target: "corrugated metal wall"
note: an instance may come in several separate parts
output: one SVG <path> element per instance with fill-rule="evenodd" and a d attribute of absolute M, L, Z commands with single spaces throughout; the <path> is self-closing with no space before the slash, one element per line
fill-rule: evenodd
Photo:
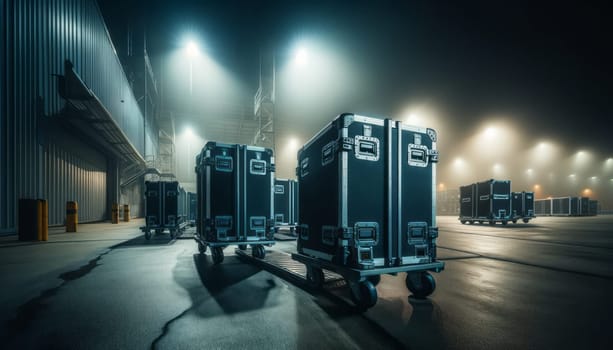
<path fill-rule="evenodd" d="M 121 191 L 121 196 L 120 203 L 131 203 L 130 207 L 130 211 L 131 217 L 140 217 L 144 216 L 144 202 L 141 200 L 144 196 L 144 179 L 140 179 L 125 187 Z"/>
<path fill-rule="evenodd" d="M 70 201 L 77 201 L 79 208 L 78 213 L 79 223 L 104 220 L 107 215 L 107 194 L 106 161 L 103 157 L 102 162 L 86 159 L 56 145 L 50 145 L 44 161 L 46 171 L 45 182 L 46 194 L 45 198 L 54 198 L 53 204 L 49 208 L 50 225 L 63 225 L 65 216 L 65 202 Z"/>
<path fill-rule="evenodd" d="M 74 64 L 74 68 L 89 88 L 96 94 L 138 151 L 145 157 L 145 134 L 143 117 L 118 58 L 95 0 L 2 0 L 0 18 L 2 34 L 3 84 L 1 93 L 3 97 L 2 124 L 0 146 L 0 228 L 2 232 L 15 231 L 17 214 L 16 209 L 18 198 L 48 198 L 50 206 L 50 224 L 63 223 L 65 201 L 71 197 L 78 200 L 83 214 L 78 216 L 81 221 L 99 220 L 107 215 L 106 189 L 106 167 L 99 161 L 94 161 L 78 156 L 65 147 L 59 147 L 51 141 L 53 128 L 48 127 L 57 123 L 57 116 L 62 114 L 65 104 L 58 94 L 57 80 L 54 74 L 63 74 L 64 60 L 69 60 Z"/>
<path fill-rule="evenodd" d="M 5 13 L 5 0 L 0 0 L 0 20 L 3 24 L 0 27 L 0 234 L 7 230 L 7 217 L 8 211 L 6 207 L 7 201 L 7 192 L 6 188 L 7 184 L 6 178 L 7 172 L 6 149 L 6 141 L 7 137 L 6 132 L 6 117 L 7 113 L 6 106 L 6 71 L 8 68 L 6 64 L 6 36 Z"/>

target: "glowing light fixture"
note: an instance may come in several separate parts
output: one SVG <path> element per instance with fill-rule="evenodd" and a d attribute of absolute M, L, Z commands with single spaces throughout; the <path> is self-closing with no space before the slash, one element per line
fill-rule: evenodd
<path fill-rule="evenodd" d="M 193 41 L 189 41 L 187 44 L 185 49 L 188 56 L 188 57 L 192 58 L 196 57 L 199 53 L 199 50 L 197 44 Z"/>
<path fill-rule="evenodd" d="M 308 50 L 304 47 L 300 46 L 296 51 L 294 59 L 296 63 L 300 66 L 305 66 L 309 63 L 310 59 Z"/>
<path fill-rule="evenodd" d="M 493 138 L 497 135 L 498 131 L 495 127 L 487 127 L 484 132 L 484 135 L 489 139 Z"/>
<path fill-rule="evenodd" d="M 290 138 L 288 142 L 288 146 L 289 148 L 294 150 L 294 149 L 298 148 L 298 140 L 295 138 Z"/>
<path fill-rule="evenodd" d="M 194 136 L 193 130 L 189 127 L 186 127 L 185 131 L 184 129 L 184 134 L 187 140 L 193 140 Z"/>
<path fill-rule="evenodd" d="M 593 192 L 593 191 L 589 188 L 587 188 L 583 190 L 582 193 L 583 195 L 588 196 L 594 193 Z"/>

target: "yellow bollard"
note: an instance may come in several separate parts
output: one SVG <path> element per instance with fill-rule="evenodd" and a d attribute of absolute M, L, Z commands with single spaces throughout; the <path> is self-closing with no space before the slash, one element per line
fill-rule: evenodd
<path fill-rule="evenodd" d="M 69 201 L 66 205 L 66 232 L 77 232 L 78 222 L 78 206 L 76 201 Z"/>
<path fill-rule="evenodd" d="M 124 206 L 124 212 L 123 210 L 124 216 L 124 220 L 125 222 L 129 222 L 130 220 L 130 211 L 129 206 L 130 205 L 126 204 Z"/>
<path fill-rule="evenodd" d="M 119 222 L 119 206 L 117 203 L 113 203 L 112 206 L 111 219 L 111 223 L 114 224 L 118 224 Z"/>

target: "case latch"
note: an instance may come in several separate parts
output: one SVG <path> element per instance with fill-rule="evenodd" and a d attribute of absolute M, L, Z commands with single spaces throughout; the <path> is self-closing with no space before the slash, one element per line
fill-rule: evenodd
<path fill-rule="evenodd" d="M 429 158 L 430 158 L 430 162 L 435 163 L 437 163 L 439 159 L 439 155 L 438 150 L 434 149 L 430 149 L 428 152 Z"/>

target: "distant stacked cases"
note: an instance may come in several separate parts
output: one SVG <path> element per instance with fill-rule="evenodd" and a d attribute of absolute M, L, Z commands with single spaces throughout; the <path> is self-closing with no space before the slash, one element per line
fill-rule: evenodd
<path fill-rule="evenodd" d="M 598 209 L 598 200 L 592 200 L 588 197 L 569 197 L 560 197 L 535 200 L 535 214 L 538 216 L 593 216 L 597 215 Z"/>
<path fill-rule="evenodd" d="M 510 221 L 514 223 L 521 219 L 525 224 L 535 217 L 534 204 L 534 192 L 511 192 L 511 181 L 507 180 L 498 180 L 490 179 L 485 181 L 475 183 L 465 186 L 460 186 L 460 215 L 459 219 L 462 224 L 484 223 L 488 223 L 493 225 L 499 222 L 505 225 Z"/>
<path fill-rule="evenodd" d="M 274 221 L 275 231 L 278 231 L 281 227 L 289 228 L 291 232 L 294 232 L 298 217 L 297 213 L 298 205 L 298 184 L 296 180 L 286 179 L 275 179 L 274 190 Z"/>
<path fill-rule="evenodd" d="M 167 230 L 172 238 L 184 231 L 189 222 L 190 212 L 190 198 L 194 193 L 188 193 L 181 187 L 177 181 L 145 181 L 145 226 L 140 228 L 145 234 L 145 239 L 150 239 L 153 232 L 160 234 Z"/>
<path fill-rule="evenodd" d="M 239 249 L 244 250 L 251 244 L 253 257 L 264 258 L 265 254 L 264 245 L 274 245 L 273 232 L 273 189 L 275 168 L 272 150 L 254 146 L 208 142 L 196 159 L 197 187 L 197 209 L 196 222 L 197 232 L 194 237 L 198 244 L 199 252 L 204 253 L 209 246 L 214 263 L 221 263 L 224 259 L 223 248 L 229 245 L 238 245 Z"/>

